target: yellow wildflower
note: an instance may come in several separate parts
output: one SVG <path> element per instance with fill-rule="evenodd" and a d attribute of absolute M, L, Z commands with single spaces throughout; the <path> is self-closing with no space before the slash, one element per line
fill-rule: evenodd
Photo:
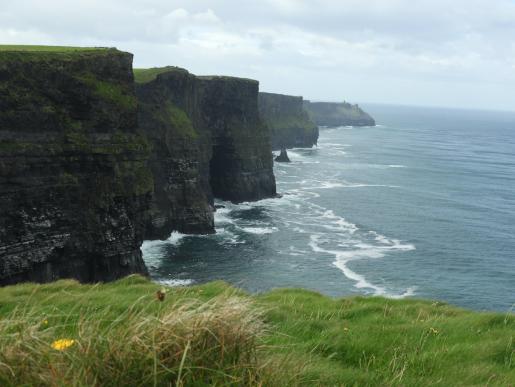
<path fill-rule="evenodd" d="M 51 345 L 52 348 L 56 350 L 62 351 L 67 349 L 75 344 L 75 340 L 71 339 L 61 339 L 54 341 Z"/>
<path fill-rule="evenodd" d="M 349 328 L 345 327 L 343 329 L 345 332 L 349 331 Z"/>
<path fill-rule="evenodd" d="M 439 333 L 440 332 L 436 329 L 432 327 L 429 328 L 431 329 L 429 329 L 431 333 L 435 334 L 435 335 Z"/>

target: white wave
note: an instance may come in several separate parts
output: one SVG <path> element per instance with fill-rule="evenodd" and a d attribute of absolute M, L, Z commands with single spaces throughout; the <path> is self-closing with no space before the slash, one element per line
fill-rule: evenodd
<path fill-rule="evenodd" d="M 167 242 L 171 244 L 176 246 L 180 244 L 182 241 L 184 237 L 188 236 L 187 234 L 179 233 L 181 232 L 174 231 L 166 241 Z"/>
<path fill-rule="evenodd" d="M 183 286 L 187 286 L 193 284 L 195 280 L 189 279 L 158 279 L 156 282 L 163 285 L 173 287 Z"/>
<path fill-rule="evenodd" d="M 406 168 L 406 166 L 397 164 L 391 164 L 387 166 L 390 168 Z"/>
<path fill-rule="evenodd" d="M 320 216 L 331 221 L 332 225 L 328 225 L 324 224 L 323 227 L 329 229 L 337 231 L 342 231 L 350 233 L 351 235 L 355 233 L 358 229 L 356 225 L 347 221 L 342 217 L 335 215 L 332 210 L 326 210 L 321 212 Z"/>
<path fill-rule="evenodd" d="M 322 235 L 313 234 L 310 237 L 309 245 L 314 252 L 319 252 L 329 254 L 335 257 L 333 264 L 336 267 L 349 279 L 355 282 L 354 286 L 359 289 L 370 289 L 374 295 L 392 298 L 401 298 L 413 295 L 415 291 L 414 287 L 409 288 L 401 294 L 391 293 L 387 291 L 385 287 L 374 284 L 368 281 L 365 276 L 350 269 L 347 264 L 352 261 L 365 258 L 374 259 L 384 258 L 386 250 L 397 250 L 408 251 L 416 248 L 410 244 L 403 244 L 396 240 L 391 240 L 391 245 L 385 246 L 373 246 L 360 241 L 354 245 L 352 250 L 336 250 L 326 249 L 321 246 L 324 243 L 328 242 L 328 240 L 324 240 Z M 327 216 L 331 216 L 330 211 Z M 388 238 L 382 237 L 386 240 Z"/>
<path fill-rule="evenodd" d="M 233 224 L 236 222 L 228 215 L 231 211 L 231 209 L 230 209 L 226 207 L 222 208 L 218 208 L 216 212 L 214 213 L 214 217 L 215 225 L 226 224 Z"/>
<path fill-rule="evenodd" d="M 264 234 L 270 234 L 275 232 L 279 230 L 275 227 L 243 227 L 242 229 L 246 232 L 248 233 L 261 235 Z"/>

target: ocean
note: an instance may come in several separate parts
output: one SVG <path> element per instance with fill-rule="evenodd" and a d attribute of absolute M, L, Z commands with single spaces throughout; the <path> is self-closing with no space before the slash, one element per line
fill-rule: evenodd
<path fill-rule="evenodd" d="M 477 310 L 509 311 L 515 305 L 515 113 L 376 105 L 362 107 L 376 119 L 376 127 L 321 128 L 318 148 L 289 150 L 292 163 L 276 163 L 275 171 L 280 198 L 236 205 L 221 201 L 215 217 L 217 234 L 205 236 L 193 236 L 174 233 L 167 241 L 145 241 L 141 249 L 153 279 L 173 286 L 223 280 L 254 293 L 280 287 L 304 287 L 332 296 L 375 295 L 393 298 L 415 297 L 439 300 Z"/>

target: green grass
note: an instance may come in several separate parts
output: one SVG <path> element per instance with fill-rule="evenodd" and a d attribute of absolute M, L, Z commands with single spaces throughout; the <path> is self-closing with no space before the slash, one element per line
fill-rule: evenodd
<path fill-rule="evenodd" d="M 59 61 L 73 61 L 81 58 L 114 55 L 122 55 L 126 54 L 114 48 L 90 47 L 75 47 L 53 46 L 14 45 L 0 45 L 0 62 L 6 61 L 9 62 L 32 62 L 37 61 L 41 62 L 58 60 Z"/>
<path fill-rule="evenodd" d="M 335 299 L 301 289 L 283 289 L 252 296 L 218 281 L 200 286 L 168 289 L 164 302 L 157 301 L 156 292 L 162 287 L 137 276 L 132 276 L 114 283 L 102 285 L 80 285 L 73 281 L 60 281 L 45 285 L 23 284 L 0 289 L 0 386 L 19 385 L 178 385 L 349 386 L 428 386 L 515 385 L 515 316 L 511 314 L 471 312 L 438 302 L 359 297 Z M 51 342 L 62 338 L 75 340 L 71 347 L 62 351 L 52 349 Z"/>
<path fill-rule="evenodd" d="M 138 68 L 133 69 L 134 76 L 135 82 L 141 84 L 148 83 L 156 79 L 158 75 L 163 73 L 180 71 L 181 72 L 187 72 L 187 71 L 178 67 L 170 66 L 165 66 L 167 67 L 151 68 L 146 69 Z"/>
<path fill-rule="evenodd" d="M 109 48 L 99 47 L 79 47 L 57 46 L 33 45 L 0 45 L 0 51 L 31 52 L 42 52 L 65 53 L 73 52 L 96 51 L 105 51 Z"/>

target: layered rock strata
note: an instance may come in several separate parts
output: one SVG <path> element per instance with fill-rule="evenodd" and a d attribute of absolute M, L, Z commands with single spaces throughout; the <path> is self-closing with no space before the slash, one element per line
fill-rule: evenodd
<path fill-rule="evenodd" d="M 199 109 L 199 83 L 197 78 L 183 69 L 168 67 L 158 69 L 136 70 L 136 93 L 140 102 L 139 111 L 139 131 L 152 142 L 153 149 L 149 163 L 154 176 L 155 187 L 149 220 L 146 230 L 146 239 L 163 239 L 168 237 L 172 231 L 187 233 L 214 233 L 214 225 L 212 204 L 212 194 L 209 182 L 209 162 L 212 154 L 210 137 L 201 124 L 202 118 Z"/>
<path fill-rule="evenodd" d="M 154 150 L 151 157 L 150 165 L 155 177 L 155 193 L 152 205 L 151 222 L 147 236 L 152 239 L 166 237 L 173 231 L 193 233 L 214 232 L 212 208 L 214 197 L 235 202 L 255 200 L 274 196 L 276 192 L 268 130 L 259 118 L 257 106 L 258 81 L 229 77 L 198 77 L 178 68 L 168 67 L 135 71 L 137 84 L 137 94 L 140 101 L 140 131 L 151 140 Z"/>
<path fill-rule="evenodd" d="M 137 102 L 133 88 L 132 55 L 112 49 L 40 48 L 36 50 L 1 47 L 0 52 L 0 284 L 28 281 L 45 282 L 69 276 L 82 281 L 107 281 L 132 273 L 146 273 L 140 250 L 154 181 L 147 164 L 150 148 L 146 139 L 137 133 Z"/>

